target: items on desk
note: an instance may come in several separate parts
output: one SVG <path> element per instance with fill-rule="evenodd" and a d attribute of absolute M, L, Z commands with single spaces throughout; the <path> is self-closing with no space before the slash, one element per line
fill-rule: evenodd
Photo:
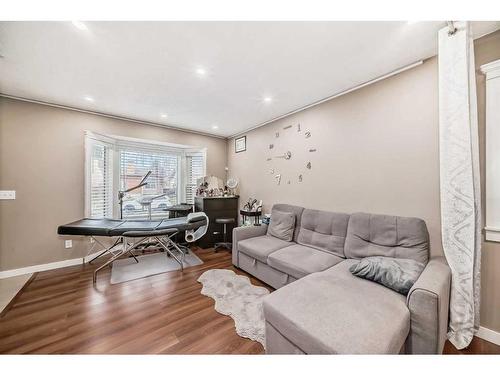
<path fill-rule="evenodd" d="M 271 214 L 265 214 L 262 219 L 262 224 L 269 225 L 271 217 Z"/>
<path fill-rule="evenodd" d="M 224 185 L 223 180 L 215 176 L 206 176 L 201 178 L 197 179 L 197 184 L 199 188 L 202 192 L 213 191 L 221 189 L 223 189 Z"/>
<path fill-rule="evenodd" d="M 214 176 L 207 176 L 197 180 L 198 187 L 196 191 L 196 196 L 205 197 L 225 197 L 234 196 L 234 190 L 237 185 L 237 181 L 234 179 L 229 179 L 226 185 L 223 184 L 222 180 Z"/>
<path fill-rule="evenodd" d="M 236 189 L 238 185 L 238 181 L 236 178 L 232 177 L 227 179 L 226 183 L 228 190 L 228 195 L 232 196 L 236 195 Z"/>

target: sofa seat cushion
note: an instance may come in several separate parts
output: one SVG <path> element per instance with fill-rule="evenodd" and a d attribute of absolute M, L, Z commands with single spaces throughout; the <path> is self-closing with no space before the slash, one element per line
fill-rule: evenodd
<path fill-rule="evenodd" d="M 312 273 L 322 271 L 335 265 L 344 259 L 333 254 L 302 245 L 297 244 L 277 250 L 269 255 L 267 261 L 268 265 L 278 270 L 288 274 L 296 278 L 301 278 Z"/>
<path fill-rule="evenodd" d="M 267 323 L 271 325 L 292 343 L 306 353 L 313 354 L 372 354 L 399 353 L 408 335 L 410 326 L 410 314 L 406 304 L 406 298 L 394 291 L 376 283 L 353 276 L 348 268 L 357 262 L 353 260 L 345 260 L 327 270 L 309 275 L 272 293 L 264 299 L 264 315 Z"/>
<path fill-rule="evenodd" d="M 275 251 L 285 247 L 293 244 L 293 242 L 285 241 L 269 235 L 264 235 L 243 240 L 238 242 L 238 250 L 247 255 L 264 263 L 267 263 L 267 259 L 268 255 Z"/>

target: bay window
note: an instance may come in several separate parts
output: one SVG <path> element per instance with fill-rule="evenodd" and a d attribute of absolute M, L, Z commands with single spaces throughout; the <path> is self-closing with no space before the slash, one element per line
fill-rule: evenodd
<path fill-rule="evenodd" d="M 206 154 L 204 149 L 196 149 L 190 146 L 178 145 L 120 137 L 107 136 L 86 132 L 85 138 L 86 162 L 85 213 L 87 217 L 98 218 L 120 217 L 120 210 L 118 202 L 118 191 L 123 191 L 138 185 L 147 172 L 152 171 L 145 186 L 127 193 L 123 201 L 123 218 L 148 218 L 148 207 L 141 204 L 141 198 L 159 196 L 153 200 L 151 207 L 152 216 L 159 217 L 168 217 L 167 207 L 180 203 L 194 203 L 197 179 L 205 175 Z"/>

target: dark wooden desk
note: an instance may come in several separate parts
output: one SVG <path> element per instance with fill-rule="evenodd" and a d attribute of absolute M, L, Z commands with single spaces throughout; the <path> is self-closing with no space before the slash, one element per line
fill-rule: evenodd
<path fill-rule="evenodd" d="M 222 233 L 223 229 L 222 224 L 215 223 L 215 219 L 220 218 L 234 218 L 236 223 L 227 225 L 228 241 L 232 243 L 232 231 L 234 227 L 238 225 L 238 217 L 239 207 L 238 202 L 239 196 L 233 196 L 231 197 L 195 197 L 195 212 L 204 212 L 209 218 L 209 227 L 207 233 L 198 241 L 198 245 L 203 248 L 213 247 L 215 243 L 222 241 Z M 219 234 L 214 234 L 214 232 L 219 232 Z"/>
<path fill-rule="evenodd" d="M 179 205 L 174 205 L 166 208 L 165 211 L 169 212 L 169 218 L 174 218 L 187 216 L 191 211 L 192 213 L 193 206 L 188 204 L 177 204 Z"/>

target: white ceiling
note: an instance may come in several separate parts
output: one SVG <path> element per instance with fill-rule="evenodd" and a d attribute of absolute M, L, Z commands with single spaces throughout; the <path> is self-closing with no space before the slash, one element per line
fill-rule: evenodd
<path fill-rule="evenodd" d="M 230 136 L 289 112 L 437 53 L 437 32 L 445 22 L 421 22 L 410 24 L 406 22 L 85 22 L 86 30 L 78 29 L 72 22 L 0 22 L 0 93 L 32 99 L 222 136 Z M 500 22 L 473 22 L 473 33 L 477 37 L 500 28 Z M 200 77 L 196 70 L 201 68 L 207 73 Z M 273 99 L 269 104 L 262 100 L 267 96 Z M 89 95 L 94 101 L 85 100 Z"/>

